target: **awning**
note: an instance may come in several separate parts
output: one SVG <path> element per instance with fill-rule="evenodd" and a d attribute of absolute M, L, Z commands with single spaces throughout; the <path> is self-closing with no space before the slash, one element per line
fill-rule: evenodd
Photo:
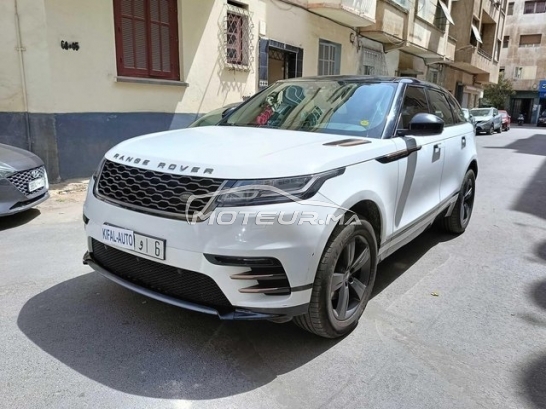
<path fill-rule="evenodd" d="M 472 30 L 476 39 L 479 43 L 483 43 L 483 42 L 480 35 L 478 28 L 472 22 L 471 28 L 472 26 Z"/>
<path fill-rule="evenodd" d="M 441 0 L 439 0 L 439 3 L 446 17 L 450 24 L 454 25 L 455 24 L 453 19 L 450 14 L 449 10 L 446 4 Z"/>

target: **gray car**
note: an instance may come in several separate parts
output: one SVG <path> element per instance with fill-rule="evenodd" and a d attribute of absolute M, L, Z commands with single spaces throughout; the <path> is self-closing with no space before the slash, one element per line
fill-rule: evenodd
<path fill-rule="evenodd" d="M 496 108 L 489 107 L 487 108 L 475 108 L 469 111 L 471 115 L 473 115 L 476 122 L 476 133 L 486 133 L 491 135 L 495 132 L 502 133 L 502 117 Z"/>
<path fill-rule="evenodd" d="M 48 190 L 49 186 L 47 174 L 42 160 L 34 154 L 25 150 L 14 147 L 8 145 L 0 144 L 0 217 L 9 215 L 29 209 L 46 200 L 49 196 Z"/>

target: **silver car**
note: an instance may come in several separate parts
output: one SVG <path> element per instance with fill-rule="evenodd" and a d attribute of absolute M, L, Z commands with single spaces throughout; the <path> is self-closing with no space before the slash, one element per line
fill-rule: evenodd
<path fill-rule="evenodd" d="M 476 124 L 476 134 L 481 133 L 486 133 L 491 135 L 495 132 L 502 133 L 502 117 L 496 108 L 475 108 L 470 111 L 471 116 L 473 114 Z"/>
<path fill-rule="evenodd" d="M 0 217 L 9 215 L 29 209 L 46 200 L 49 196 L 48 190 L 49 186 L 47 174 L 42 160 L 37 156 L 31 152 L 8 145 L 0 144 Z"/>

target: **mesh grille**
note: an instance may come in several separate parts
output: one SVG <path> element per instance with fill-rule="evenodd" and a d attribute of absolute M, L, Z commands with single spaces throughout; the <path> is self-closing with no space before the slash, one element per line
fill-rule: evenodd
<path fill-rule="evenodd" d="M 125 280 L 158 293 L 186 301 L 222 309 L 230 308 L 231 304 L 215 282 L 208 276 L 198 273 L 173 267 L 145 259 L 132 254 L 121 251 L 92 239 L 93 257 L 97 263 L 111 273 Z"/>
<path fill-rule="evenodd" d="M 43 166 L 15 173 L 7 178 L 20 192 L 26 196 L 33 195 L 38 193 L 42 193 L 46 190 L 45 186 L 32 192 L 29 191 L 29 182 L 31 181 L 45 176 L 45 168 Z"/>
<path fill-rule="evenodd" d="M 164 214 L 169 213 L 178 218 L 186 218 L 186 199 L 181 196 L 210 194 L 217 191 L 224 181 L 219 179 L 177 175 L 132 167 L 109 161 L 106 161 L 102 169 L 97 185 L 98 194 L 108 199 L 112 199 L 141 211 L 146 211 Z M 199 199 L 193 199 L 188 210 L 188 216 L 192 217 L 196 213 L 202 211 L 211 198 L 206 197 Z"/>

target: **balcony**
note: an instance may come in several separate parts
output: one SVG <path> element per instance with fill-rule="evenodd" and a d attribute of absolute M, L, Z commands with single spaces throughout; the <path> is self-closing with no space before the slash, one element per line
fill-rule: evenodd
<path fill-rule="evenodd" d="M 486 83 L 490 82 L 490 76 L 494 67 L 491 56 L 482 50 L 472 46 L 466 46 L 455 52 L 455 62 L 451 65 L 456 68 L 467 72 L 473 74 L 477 75 L 476 81 Z"/>
<path fill-rule="evenodd" d="M 360 29 L 360 32 L 366 37 L 390 46 L 400 43 L 401 40 L 407 40 L 405 32 L 408 19 L 408 10 L 397 3 L 396 4 L 390 1 L 377 1 L 376 16 L 376 23 Z"/>
<path fill-rule="evenodd" d="M 340 23 L 354 27 L 364 27 L 369 26 L 375 23 L 376 5 L 376 1 L 372 0 L 308 0 L 307 7 L 310 11 L 331 19 Z"/>

